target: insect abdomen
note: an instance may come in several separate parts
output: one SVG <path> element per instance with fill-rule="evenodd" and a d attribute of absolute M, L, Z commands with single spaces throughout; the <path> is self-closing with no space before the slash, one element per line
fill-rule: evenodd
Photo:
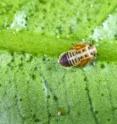
<path fill-rule="evenodd" d="M 79 55 L 81 54 L 76 53 L 78 52 L 72 51 L 67 53 L 68 58 L 68 62 L 69 62 L 71 66 L 75 66 L 78 65 L 78 64 L 80 60 L 80 56 Z"/>
<path fill-rule="evenodd" d="M 77 54 L 76 52 L 67 52 L 63 54 L 62 55 L 60 58 L 59 63 L 64 66 L 68 67 L 77 65 L 79 61 L 79 57 L 78 59 Z"/>
<path fill-rule="evenodd" d="M 68 52 L 65 53 L 60 56 L 59 63 L 62 65 L 67 67 L 72 66 L 68 58 Z"/>

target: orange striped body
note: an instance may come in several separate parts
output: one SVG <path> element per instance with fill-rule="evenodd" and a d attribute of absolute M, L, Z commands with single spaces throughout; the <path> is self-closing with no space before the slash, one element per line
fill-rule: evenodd
<path fill-rule="evenodd" d="M 66 67 L 75 66 L 82 67 L 90 63 L 94 60 L 95 60 L 96 57 L 95 56 L 97 52 L 96 47 L 94 45 L 86 44 L 78 44 L 76 45 L 70 50 L 66 52 L 61 54 L 59 59 L 59 63 L 64 66 Z"/>

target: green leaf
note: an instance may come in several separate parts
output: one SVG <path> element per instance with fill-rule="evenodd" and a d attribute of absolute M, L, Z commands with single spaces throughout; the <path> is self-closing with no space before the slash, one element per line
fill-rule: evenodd
<path fill-rule="evenodd" d="M 54 0 L 22 0 L 18 1 L 8 0 L 3 0 L 0 4 L 0 46 L 0 124 L 76 124 L 115 124 L 117 121 L 117 75 L 116 77 L 117 69 L 116 61 L 117 63 L 117 41 L 116 37 L 117 31 L 114 27 L 116 27 L 116 10 L 117 0 L 89 0 L 91 1 L 83 0 L 66 0 L 62 1 Z M 70 49 L 73 44 L 83 41 L 84 38 L 86 42 L 92 42 L 92 39 L 95 40 L 94 44 L 96 45 L 98 54 L 95 66 L 89 65 L 81 69 L 72 67 L 67 69 L 61 66 L 58 62 L 58 58 L 61 53 Z M 106 22 L 106 27 L 103 21 L 109 17 L 110 13 L 113 18 Z"/>
<path fill-rule="evenodd" d="M 70 39 L 66 38 L 63 39 L 57 38 L 50 36 L 46 36 L 41 34 L 23 31 L 24 32 L 14 32 L 16 33 L 9 31 L 11 32 L 5 31 L 1 31 L 3 32 L 0 32 L 1 37 L 0 42 L 0 48 L 9 50 L 9 51 L 13 52 L 17 51 L 18 52 L 25 52 L 34 54 L 39 55 L 46 55 L 55 57 L 59 57 L 60 54 L 65 51 L 69 50 L 73 45 L 73 44 L 81 42 L 82 41 L 75 41 L 75 42 Z M 110 41 L 100 41 L 99 43 L 95 43 L 96 47 L 97 45 L 98 56 L 99 57 L 97 57 L 99 61 L 113 62 L 117 62 L 117 48 L 116 50 L 117 45 L 117 41 L 116 40 Z"/>

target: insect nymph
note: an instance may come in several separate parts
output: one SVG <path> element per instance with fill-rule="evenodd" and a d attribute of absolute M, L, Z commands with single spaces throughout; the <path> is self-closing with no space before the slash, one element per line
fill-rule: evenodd
<path fill-rule="evenodd" d="M 83 67 L 88 64 L 93 62 L 96 58 L 95 56 L 97 52 L 96 47 L 94 45 L 83 43 L 79 43 L 81 44 L 75 44 L 77 45 L 73 46 L 73 48 L 68 51 L 61 54 L 59 58 L 59 62 L 62 66 L 69 67 L 74 66 L 79 67 Z"/>

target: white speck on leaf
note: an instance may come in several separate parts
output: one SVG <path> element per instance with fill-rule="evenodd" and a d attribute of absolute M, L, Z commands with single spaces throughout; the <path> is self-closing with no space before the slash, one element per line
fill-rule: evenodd
<path fill-rule="evenodd" d="M 13 21 L 10 26 L 11 29 L 16 29 L 14 30 L 18 31 L 26 27 L 26 22 L 27 24 L 26 19 L 26 13 L 23 11 L 19 11 L 21 12 L 18 12 L 15 16 Z"/>
<path fill-rule="evenodd" d="M 90 37 L 94 40 L 97 41 L 102 40 L 106 40 L 106 39 L 110 40 L 114 39 L 117 34 L 117 14 L 112 14 L 114 15 L 109 15 L 107 19 L 103 22 L 102 26 L 100 26 L 96 27 L 93 33 Z"/>

